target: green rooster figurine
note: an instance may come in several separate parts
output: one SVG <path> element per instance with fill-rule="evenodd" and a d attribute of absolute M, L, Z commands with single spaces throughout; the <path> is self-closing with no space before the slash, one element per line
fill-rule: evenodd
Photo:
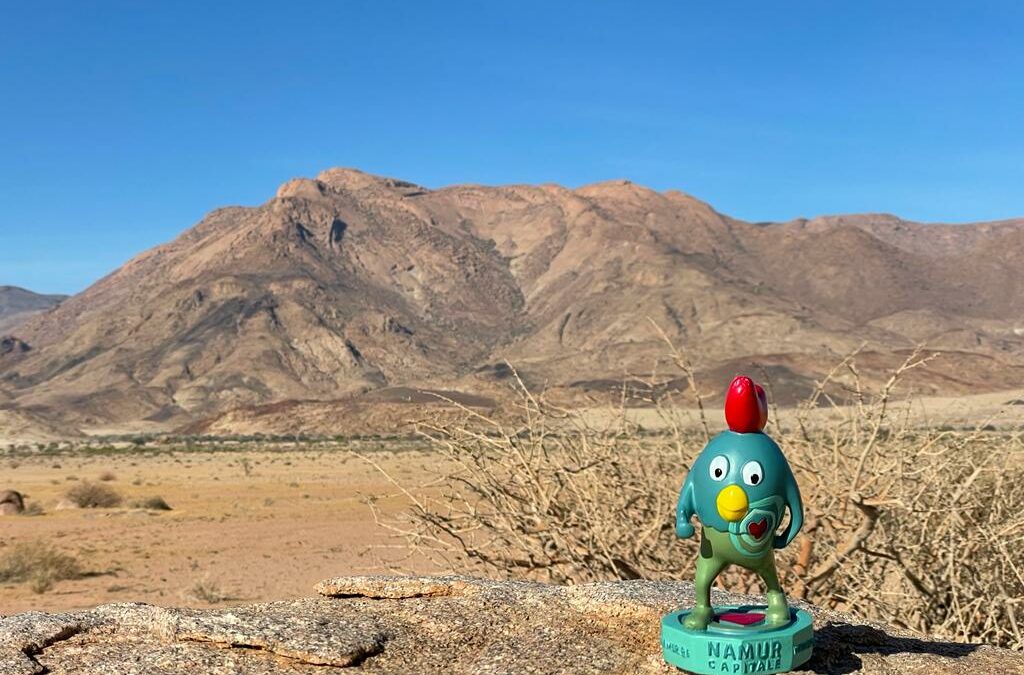
<path fill-rule="evenodd" d="M 775 570 L 774 550 L 788 546 L 803 525 L 803 508 L 799 490 L 790 468 L 778 445 L 762 432 L 768 418 L 765 391 L 748 377 L 740 376 L 734 379 L 726 395 L 725 416 L 729 429 L 714 437 L 699 454 L 683 484 L 676 512 L 676 532 L 681 539 L 693 536 L 696 530 L 690 520 L 695 514 L 701 522 L 701 542 L 695 578 L 695 604 L 692 610 L 670 614 L 663 621 L 662 642 L 667 661 L 696 672 L 782 673 L 810 657 L 812 638 L 810 616 L 801 610 L 791 611 Z M 725 567 L 735 564 L 755 572 L 765 581 L 767 607 L 711 607 L 711 586 Z M 789 513 L 789 523 L 779 531 L 787 509 Z"/>

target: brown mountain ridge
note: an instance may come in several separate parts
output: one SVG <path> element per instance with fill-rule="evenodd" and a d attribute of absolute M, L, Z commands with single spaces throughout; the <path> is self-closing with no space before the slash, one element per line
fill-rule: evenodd
<path fill-rule="evenodd" d="M 19 348 L 0 354 L 0 405 L 83 427 L 131 424 L 146 420 L 170 428 L 257 406 L 290 401 L 356 400 L 365 393 L 441 389 L 482 397 L 496 396 L 510 361 L 530 384 L 577 392 L 599 389 L 630 374 L 649 373 L 666 351 L 655 324 L 686 349 L 712 382 L 752 363 L 766 366 L 793 396 L 848 351 L 866 341 L 865 367 L 881 371 L 920 341 L 949 354 L 942 366 L 916 382 L 923 392 L 963 393 L 1016 387 L 1024 371 L 1024 219 L 963 225 L 919 224 L 882 214 L 825 217 L 781 223 L 749 223 L 720 214 L 707 204 L 678 191 L 657 192 L 626 181 L 609 181 L 573 190 L 554 185 L 456 186 L 435 190 L 350 169 L 330 169 L 311 179 L 292 179 L 262 206 L 219 208 L 173 241 L 143 253 L 83 292 L 16 325 Z"/>
<path fill-rule="evenodd" d="M 9 333 L 32 316 L 56 306 L 68 296 L 62 295 L 50 295 L 38 294 L 25 289 L 13 286 L 0 286 L 0 336 Z"/>

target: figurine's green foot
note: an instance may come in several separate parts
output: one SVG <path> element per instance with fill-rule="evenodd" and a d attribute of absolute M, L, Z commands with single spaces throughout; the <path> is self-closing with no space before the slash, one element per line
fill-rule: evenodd
<path fill-rule="evenodd" d="M 692 630 L 698 630 L 702 631 L 707 629 L 708 624 L 713 616 L 713 609 L 709 606 L 703 605 L 696 605 L 693 609 L 685 618 L 683 624 L 685 628 Z"/>
<path fill-rule="evenodd" d="M 790 610 L 783 592 L 777 591 L 769 591 L 767 594 L 768 607 L 765 616 L 765 621 L 767 625 L 776 626 L 786 625 L 791 621 Z"/>

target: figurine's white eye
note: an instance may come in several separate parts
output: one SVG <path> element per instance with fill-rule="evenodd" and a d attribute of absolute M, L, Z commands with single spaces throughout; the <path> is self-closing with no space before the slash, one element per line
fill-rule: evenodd
<path fill-rule="evenodd" d="M 729 464 L 728 459 L 724 456 L 717 456 L 710 462 L 710 475 L 713 480 L 720 481 L 725 478 L 729 471 Z"/>
<path fill-rule="evenodd" d="M 762 466 L 756 461 L 749 461 L 742 467 L 742 480 L 748 485 L 755 486 L 761 483 L 764 479 L 764 472 Z"/>

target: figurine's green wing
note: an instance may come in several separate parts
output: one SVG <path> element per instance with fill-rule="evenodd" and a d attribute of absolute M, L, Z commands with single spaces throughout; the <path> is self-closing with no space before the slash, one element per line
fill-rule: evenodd
<path fill-rule="evenodd" d="M 790 474 L 785 490 L 785 502 L 790 514 L 790 519 L 785 529 L 775 537 L 774 547 L 780 549 L 789 545 L 795 537 L 803 525 L 803 510 L 802 499 L 795 479 Z"/>
<path fill-rule="evenodd" d="M 691 472 L 688 474 L 680 493 L 676 511 L 676 533 L 679 538 L 688 538 L 694 535 L 694 526 L 689 521 L 696 512 L 696 506 L 694 500 L 694 491 Z"/>

